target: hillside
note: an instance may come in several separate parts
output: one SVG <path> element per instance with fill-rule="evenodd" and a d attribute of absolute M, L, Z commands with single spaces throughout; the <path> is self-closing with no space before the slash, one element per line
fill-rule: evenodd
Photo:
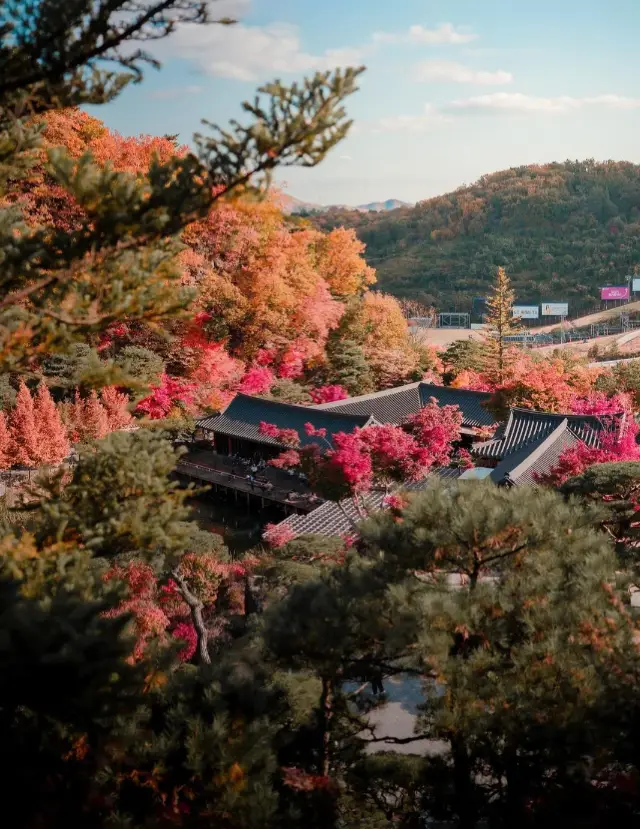
<path fill-rule="evenodd" d="M 354 228 L 367 246 L 367 259 L 377 270 L 380 288 L 400 296 L 412 297 L 445 310 L 470 310 L 473 296 L 485 296 L 497 264 L 505 265 L 516 287 L 518 301 L 535 303 L 543 299 L 569 301 L 571 312 L 590 308 L 599 302 L 601 285 L 624 284 L 624 278 L 640 260 L 640 166 L 625 162 L 598 163 L 589 160 L 514 168 L 482 177 L 478 182 L 441 196 L 384 214 L 367 214 L 336 209 L 313 219 L 323 230 L 342 225 Z"/>
<path fill-rule="evenodd" d="M 282 210 L 286 214 L 312 214 L 332 212 L 337 211 L 341 213 L 354 211 L 359 212 L 383 212 L 393 210 L 402 207 L 410 207 L 411 205 L 405 202 L 395 199 L 389 199 L 385 201 L 377 201 L 355 206 L 341 205 L 335 205 L 325 206 L 318 204 L 303 201 L 281 191 L 278 195 L 278 200 Z"/>

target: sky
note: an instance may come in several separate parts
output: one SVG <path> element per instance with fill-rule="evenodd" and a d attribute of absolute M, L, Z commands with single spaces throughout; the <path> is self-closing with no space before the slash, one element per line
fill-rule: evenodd
<path fill-rule="evenodd" d="M 279 77 L 286 84 L 318 70 L 349 65 L 366 65 L 359 92 L 346 105 L 355 125 L 349 134 L 316 169 L 288 169 L 276 180 L 291 196 L 318 204 L 357 204 L 392 198 L 413 202 L 446 192 L 497 170 L 525 164 L 588 158 L 640 161 L 640 0 L 211 0 L 212 14 L 238 19 L 236 26 L 185 26 L 154 47 L 163 69 L 148 71 L 143 83 L 128 88 L 116 101 L 90 111 L 122 135 L 178 133 L 180 141 L 188 144 L 194 132 L 206 131 L 201 119 L 221 125 L 241 114 L 240 101 L 252 98 L 258 86 Z"/>

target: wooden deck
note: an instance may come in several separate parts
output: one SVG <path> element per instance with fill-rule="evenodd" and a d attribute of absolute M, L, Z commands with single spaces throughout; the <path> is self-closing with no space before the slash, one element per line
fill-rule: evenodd
<path fill-rule="evenodd" d="M 315 509 L 323 503 L 322 499 L 312 497 L 311 492 L 299 492 L 292 486 L 287 488 L 275 485 L 270 489 L 257 482 L 250 483 L 245 476 L 235 475 L 228 471 L 221 469 L 217 469 L 209 465 L 186 460 L 179 462 L 176 468 L 176 474 L 191 481 L 202 484 L 210 484 L 214 491 L 223 490 L 235 492 L 236 501 L 243 494 L 249 503 L 251 498 L 259 499 L 264 507 L 267 504 L 277 504 L 284 507 L 287 512 L 292 513 L 305 514 Z"/>

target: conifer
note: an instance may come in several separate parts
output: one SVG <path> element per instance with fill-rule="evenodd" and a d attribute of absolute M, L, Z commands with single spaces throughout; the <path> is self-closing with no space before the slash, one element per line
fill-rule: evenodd
<path fill-rule="evenodd" d="M 113 386 L 109 386 L 102 389 L 100 393 L 100 399 L 107 415 L 108 431 L 116 431 L 124 428 L 130 425 L 133 419 L 131 414 L 128 409 L 129 398 Z"/>
<path fill-rule="evenodd" d="M 109 432 L 109 424 L 107 411 L 100 401 L 95 390 L 92 390 L 89 396 L 84 402 L 82 409 L 82 418 L 79 427 L 80 436 L 82 440 L 100 439 L 106 436 Z"/>
<path fill-rule="evenodd" d="M 503 267 L 499 267 L 491 293 L 487 300 L 487 316 L 488 336 L 485 343 L 485 349 L 484 363 L 485 373 L 494 379 L 498 384 L 502 383 L 509 356 L 509 345 L 506 338 L 518 333 L 521 329 L 518 323 L 520 319 L 513 316 L 513 305 L 515 298 L 515 293 L 512 288 L 510 280 Z"/>
<path fill-rule="evenodd" d="M 33 399 L 25 383 L 21 381 L 16 399 L 15 405 L 9 416 L 10 443 L 9 450 L 9 459 L 12 464 L 20 464 L 26 466 L 33 466 L 37 464 L 39 456 L 39 431 L 36 421 Z"/>
<path fill-rule="evenodd" d="M 41 381 L 36 395 L 34 409 L 39 436 L 36 459 L 41 463 L 50 464 L 60 463 L 68 454 L 70 447 L 65 428 L 57 408 L 51 396 L 47 385 Z"/>

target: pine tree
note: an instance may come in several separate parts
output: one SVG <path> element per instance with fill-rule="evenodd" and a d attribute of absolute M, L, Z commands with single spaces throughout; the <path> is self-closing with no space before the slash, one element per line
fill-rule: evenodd
<path fill-rule="evenodd" d="M 11 464 L 20 464 L 26 466 L 33 466 L 38 463 L 39 453 L 39 430 L 36 420 L 33 400 L 25 382 L 21 381 L 17 396 L 15 405 L 9 416 L 9 429 L 11 437 L 9 451 L 9 459 Z"/>
<path fill-rule="evenodd" d="M 592 801 L 593 780 L 611 773 L 607 770 L 616 736 L 600 719 L 608 696 L 621 677 L 637 676 L 638 654 L 631 644 L 635 629 L 621 593 L 615 588 L 617 562 L 607 536 L 596 529 L 598 511 L 583 509 L 552 492 L 433 482 L 424 493 L 414 496 L 401 514 L 378 514 L 362 527 L 362 540 L 378 560 L 385 561 L 391 582 L 411 571 L 421 571 L 425 592 L 414 606 L 413 638 L 422 670 L 432 671 L 447 693 L 428 683 L 419 733 L 423 738 L 446 741 L 448 748 L 442 760 L 450 771 L 432 794 L 433 818 L 454 820 L 458 826 L 470 829 L 486 816 L 490 826 L 516 826 L 543 815 L 560 815 L 570 802 Z M 406 624 L 412 605 L 402 596 L 400 583 L 395 589 Z M 447 586 L 446 575 L 458 579 L 458 587 Z"/>
<path fill-rule="evenodd" d="M 509 356 L 509 345 L 506 338 L 518 333 L 521 329 L 518 323 L 520 319 L 513 316 L 513 305 L 515 298 L 515 293 L 511 286 L 510 280 L 503 267 L 499 267 L 491 294 L 487 299 L 487 316 L 488 336 L 485 342 L 484 368 L 486 373 L 493 378 L 498 384 L 502 383 Z"/>
<path fill-rule="evenodd" d="M 328 350 L 329 362 L 327 369 L 327 382 L 344 386 L 351 396 L 367 393 L 373 390 L 373 378 L 362 347 L 352 340 L 336 338 L 329 342 Z"/>
<path fill-rule="evenodd" d="M 69 453 L 70 447 L 65 428 L 62 422 L 60 415 L 45 383 L 41 381 L 35 399 L 34 413 L 39 433 L 37 459 L 40 463 L 49 464 L 60 463 Z"/>

